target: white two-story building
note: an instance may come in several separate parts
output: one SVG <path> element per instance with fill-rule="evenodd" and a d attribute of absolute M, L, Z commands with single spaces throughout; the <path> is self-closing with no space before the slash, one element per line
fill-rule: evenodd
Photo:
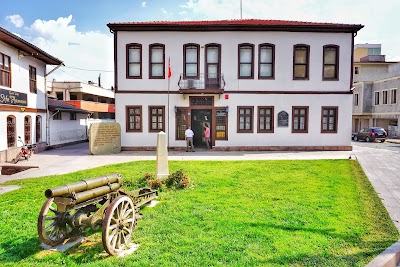
<path fill-rule="evenodd" d="M 47 135 L 46 126 L 47 109 L 45 84 L 46 69 L 46 65 L 61 65 L 62 61 L 12 33 L 0 27 L 0 132 L 0 162 L 10 161 L 18 152 L 19 147 L 23 144 L 17 141 L 19 135 L 23 142 L 29 144 L 36 143 L 40 147 L 45 148 Z"/>
<path fill-rule="evenodd" d="M 361 29 L 363 25 L 244 19 L 246 20 L 204 21 L 137 22 L 108 23 L 108 27 L 114 33 L 116 121 L 121 124 L 123 150 L 146 150 L 155 149 L 157 141 L 156 134 L 161 131 L 167 132 L 169 149 L 185 149 L 184 132 L 189 125 L 193 130 L 195 147 L 205 147 L 203 132 L 205 123 L 210 126 L 212 143 L 215 149 L 232 150 L 351 150 L 352 80 L 354 34 Z"/>

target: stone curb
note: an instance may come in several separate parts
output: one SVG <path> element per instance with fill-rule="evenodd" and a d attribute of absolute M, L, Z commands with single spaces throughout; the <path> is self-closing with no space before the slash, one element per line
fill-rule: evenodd
<path fill-rule="evenodd" d="M 400 262 L 400 241 L 398 241 L 395 243 L 380 254 L 376 257 L 368 264 L 364 267 L 397 267 L 399 262 Z"/>

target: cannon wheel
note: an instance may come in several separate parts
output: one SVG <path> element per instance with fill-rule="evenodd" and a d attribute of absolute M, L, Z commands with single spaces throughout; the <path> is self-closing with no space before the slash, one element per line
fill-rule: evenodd
<path fill-rule="evenodd" d="M 73 230 L 73 227 L 61 219 L 65 216 L 65 212 L 61 212 L 57 211 L 57 206 L 54 202 L 54 198 L 48 198 L 43 205 L 38 218 L 38 234 L 41 241 L 45 244 L 51 246 L 55 246 L 63 243 L 70 235 Z"/>
<path fill-rule="evenodd" d="M 103 221 L 102 230 L 102 240 L 104 249 L 110 254 L 116 256 L 122 253 L 125 249 L 127 244 L 129 244 L 135 224 L 135 208 L 133 203 L 130 197 L 126 196 L 119 196 L 114 200 L 106 210 L 105 217 Z"/>

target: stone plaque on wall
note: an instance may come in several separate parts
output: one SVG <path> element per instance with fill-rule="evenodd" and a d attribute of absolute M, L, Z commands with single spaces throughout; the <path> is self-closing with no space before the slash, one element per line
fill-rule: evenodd
<path fill-rule="evenodd" d="M 94 155 L 107 154 L 113 154 L 120 153 L 121 149 L 121 129 L 119 123 L 92 123 L 89 129 L 89 149 L 90 153 Z"/>
<path fill-rule="evenodd" d="M 278 113 L 278 127 L 288 127 L 288 113 L 284 111 L 282 111 Z"/>

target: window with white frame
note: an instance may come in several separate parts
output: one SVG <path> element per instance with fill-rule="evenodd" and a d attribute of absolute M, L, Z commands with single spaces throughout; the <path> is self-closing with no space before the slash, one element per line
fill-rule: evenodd
<path fill-rule="evenodd" d="M 389 103 L 393 104 L 396 104 L 397 102 L 397 89 L 392 89 L 391 92 L 391 102 Z"/>
<path fill-rule="evenodd" d="M 378 92 L 377 90 L 374 94 L 374 103 L 375 105 L 379 105 L 380 103 L 380 98 L 379 100 L 380 94 L 379 90 Z"/>
<path fill-rule="evenodd" d="M 142 45 L 140 44 L 128 44 L 126 48 L 127 58 L 126 63 L 127 61 L 127 78 L 142 78 Z"/>
<path fill-rule="evenodd" d="M 382 90 L 382 104 L 388 104 L 388 90 L 384 90 L 383 92 Z"/>

